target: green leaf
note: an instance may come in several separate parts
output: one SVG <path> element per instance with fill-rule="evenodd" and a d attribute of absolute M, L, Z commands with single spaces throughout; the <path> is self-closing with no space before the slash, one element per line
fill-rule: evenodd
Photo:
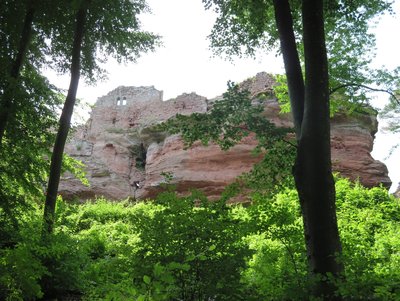
<path fill-rule="evenodd" d="M 193 254 L 187 256 L 185 261 L 188 262 L 192 261 L 197 257 Z"/>
<path fill-rule="evenodd" d="M 143 276 L 143 280 L 146 284 L 150 284 L 151 282 L 151 277 L 150 277 L 146 275 Z"/>
<path fill-rule="evenodd" d="M 138 301 L 145 301 L 146 300 L 146 296 L 145 295 L 142 295 L 138 296 L 139 297 L 135 300 Z"/>

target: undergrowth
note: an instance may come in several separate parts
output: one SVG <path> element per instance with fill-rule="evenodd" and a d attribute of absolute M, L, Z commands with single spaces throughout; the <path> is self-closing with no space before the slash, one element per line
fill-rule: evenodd
<path fill-rule="evenodd" d="M 239 205 L 227 205 L 222 201 L 210 202 L 198 192 L 186 197 L 179 197 L 171 191 L 160 194 L 156 200 L 133 203 L 128 201 L 116 202 L 99 199 L 83 204 L 69 204 L 59 200 L 57 206 L 57 221 L 54 235 L 43 239 L 41 234 L 42 220 L 42 208 L 36 205 L 35 210 L 27 211 L 19 216 L 20 227 L 16 229 L 7 224 L 4 213 L 0 211 L 0 222 L 3 231 L 0 252 L 0 300 L 63 300 L 67 295 L 77 300 L 307 300 L 309 295 L 310 279 L 307 269 L 301 216 L 296 193 L 293 189 L 286 189 L 272 197 L 268 198 L 261 194 L 252 195 L 253 205 L 246 207 Z M 400 201 L 389 196 L 384 188 L 368 189 L 340 178 L 336 183 L 337 199 L 337 212 L 343 248 L 342 259 L 346 267 L 344 281 L 338 284 L 340 295 L 347 300 L 400 300 Z"/>

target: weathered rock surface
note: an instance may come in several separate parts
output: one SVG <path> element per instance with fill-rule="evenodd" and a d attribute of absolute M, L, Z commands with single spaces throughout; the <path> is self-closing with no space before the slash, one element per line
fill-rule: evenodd
<path fill-rule="evenodd" d="M 66 147 L 66 152 L 86 164 L 87 175 L 91 186 L 87 188 L 70 175 L 64 175 L 60 185 L 60 193 L 66 198 L 75 198 L 84 199 L 100 196 L 115 199 L 130 197 L 142 198 L 153 197 L 161 190 L 164 179 L 163 173 L 170 173 L 178 191 L 184 193 L 193 188 L 199 189 L 212 197 L 218 196 L 226 185 L 231 182 L 239 175 L 250 170 L 253 164 L 261 159 L 250 154 L 256 143 L 254 137 L 248 136 L 238 145 L 226 152 L 221 151 L 216 145 L 206 147 L 198 143 L 184 151 L 182 139 L 177 135 L 171 136 L 152 130 L 152 126 L 168 119 L 179 113 L 188 115 L 194 112 L 205 113 L 216 99 L 207 99 L 194 93 L 182 95 L 167 101 L 162 101 L 162 92 L 152 87 L 119 87 L 105 96 L 99 98 L 94 107 L 88 122 L 76 131 Z M 331 134 L 332 144 L 332 161 L 334 170 L 351 179 L 359 179 L 364 186 L 390 185 L 387 168 L 384 164 L 373 159 L 370 154 L 377 126 L 376 116 L 359 114 L 352 116 L 339 115 L 333 118 Z M 242 83 L 257 100 L 257 95 L 271 95 L 269 99 L 262 101 L 265 106 L 265 116 L 279 126 L 291 126 L 290 116 L 279 114 L 279 105 L 271 94 L 273 82 L 272 78 L 264 72 L 255 77 Z"/>

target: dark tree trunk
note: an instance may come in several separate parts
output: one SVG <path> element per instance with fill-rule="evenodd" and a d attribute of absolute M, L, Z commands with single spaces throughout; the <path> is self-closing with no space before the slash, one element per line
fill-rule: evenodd
<path fill-rule="evenodd" d="M 310 272 L 319 279 L 315 284 L 313 294 L 327 300 L 336 300 L 334 286 L 325 281 L 324 277 L 331 274 L 337 278 L 343 271 L 343 266 L 336 261 L 336 256 L 341 253 L 341 247 L 336 218 L 335 197 L 335 190 L 331 167 L 330 138 L 329 87 L 329 81 L 323 18 L 323 0 L 303 0 L 303 20 L 305 63 L 306 83 L 304 83 L 300 62 L 294 36 L 292 16 L 288 0 L 274 0 L 275 17 L 278 30 L 288 83 L 289 94 L 298 144 L 297 157 L 293 172 L 301 205 L 304 224 L 305 241 Z"/>
<path fill-rule="evenodd" d="M 71 69 L 71 78 L 68 92 L 59 122 L 59 127 L 52 155 L 51 162 L 49 179 L 45 204 L 44 213 L 45 230 L 49 233 L 53 231 L 56 201 L 61 173 L 61 169 L 64 149 L 69 130 L 74 107 L 76 99 L 76 95 L 80 77 L 80 64 L 82 43 L 84 35 L 84 31 L 86 15 L 86 8 L 82 8 L 77 12 L 76 19 L 76 25 L 73 43 Z"/>
<path fill-rule="evenodd" d="M 19 77 L 22 66 L 27 53 L 31 38 L 32 32 L 32 25 L 35 12 L 35 1 L 33 0 L 29 2 L 27 11 L 25 17 L 20 39 L 19 46 L 15 59 L 11 65 L 10 74 L 10 81 L 5 88 L 2 100 L 0 106 L 0 149 L 1 147 L 3 138 L 8 121 L 11 115 L 13 110 L 13 106 L 15 86 L 16 82 Z"/>
<path fill-rule="evenodd" d="M 290 5 L 288 0 L 274 0 L 275 19 L 279 35 L 280 42 L 288 85 L 289 96 L 297 140 L 299 140 L 301 133 L 301 126 L 303 118 L 304 106 L 304 82 L 294 34 L 292 17 L 290 9 Z"/>
<path fill-rule="evenodd" d="M 329 81 L 323 17 L 323 0 L 304 0 L 302 9 L 303 19 L 303 31 L 305 62 L 305 100 L 303 120 L 301 130 L 301 136 L 299 141 L 297 158 L 294 170 L 294 174 L 301 205 L 304 223 L 307 254 L 310 269 L 313 274 L 319 277 L 314 286 L 314 295 L 320 297 L 324 300 L 335 300 L 335 287 L 323 278 L 331 273 L 335 278 L 343 272 L 343 266 L 336 261 L 337 257 L 341 252 L 341 247 L 336 217 L 335 190 L 331 166 L 329 95 Z"/>

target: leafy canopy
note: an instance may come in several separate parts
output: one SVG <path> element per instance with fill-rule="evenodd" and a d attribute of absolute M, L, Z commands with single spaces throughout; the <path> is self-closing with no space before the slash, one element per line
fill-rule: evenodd
<path fill-rule="evenodd" d="M 385 13 L 392 13 L 392 2 L 384 0 L 362 1 L 330 0 L 324 2 L 324 9 L 326 41 L 329 65 L 330 85 L 332 93 L 336 92 L 331 97 L 338 107 L 347 108 L 349 102 L 360 103 L 367 103 L 370 98 L 369 92 L 371 88 L 385 91 L 392 93 L 397 88 L 392 79 L 398 77 L 398 70 L 387 70 L 383 68 L 376 70 L 370 68 L 370 64 L 375 54 L 376 46 L 375 35 L 368 29 Z M 222 1 L 218 0 L 202 0 L 206 8 L 215 10 L 218 16 L 210 35 L 211 47 L 217 55 L 239 56 L 243 55 L 256 56 L 256 50 L 275 51 L 279 54 L 278 33 L 275 22 L 273 2 L 260 0 L 255 1 L 239 0 Z M 302 40 L 303 32 L 301 21 L 301 0 L 292 0 L 290 4 L 293 21 L 293 28 L 300 58 L 304 63 Z M 349 111 L 353 110 L 354 106 L 350 105 Z"/>
<path fill-rule="evenodd" d="M 62 99 L 61 92 L 39 73 L 44 66 L 53 68 L 62 73 L 68 72 L 70 67 L 75 17 L 77 10 L 84 5 L 88 11 L 85 35 L 83 45 L 81 71 L 88 81 L 93 81 L 103 73 L 100 67 L 110 56 L 120 61 L 134 61 L 141 53 L 153 50 L 159 43 L 159 37 L 151 33 L 141 30 L 139 18 L 140 13 L 148 11 L 147 3 L 141 0 L 101 1 L 97 0 L 89 1 L 84 0 L 68 1 L 19 1 L 11 0 L 0 2 L 0 39 L 2 43 L 0 61 L 2 67 L 0 73 L 0 105 L 11 103 L 11 113 L 6 125 L 5 135 L 0 148 L 0 205 L 1 215 L 5 212 L 14 220 L 18 220 L 19 206 L 41 200 L 43 196 L 43 185 L 46 181 L 49 168 L 50 149 L 54 141 L 54 130 L 57 126 Z M 24 42 L 28 43 L 28 51 L 21 69 L 20 76 L 15 78 L 9 75 L 20 44 Z M 21 34 L 25 17 L 29 9 L 34 9 L 32 28 L 33 32 L 29 41 L 21 41 Z M 78 162 L 66 158 L 63 166 L 70 169 L 83 180 L 83 174 L 79 171 Z"/>

